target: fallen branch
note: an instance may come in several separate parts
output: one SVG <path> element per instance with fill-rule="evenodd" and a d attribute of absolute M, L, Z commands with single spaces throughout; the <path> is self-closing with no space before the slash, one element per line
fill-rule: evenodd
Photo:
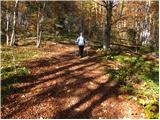
<path fill-rule="evenodd" d="M 134 46 L 121 44 L 115 43 L 109 43 L 112 45 L 116 45 L 125 47 L 134 48 L 139 48 L 141 46 Z"/>

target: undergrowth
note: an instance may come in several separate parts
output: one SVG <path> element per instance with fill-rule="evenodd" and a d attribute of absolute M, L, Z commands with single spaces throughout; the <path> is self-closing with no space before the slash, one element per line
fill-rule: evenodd
<path fill-rule="evenodd" d="M 158 64 L 151 61 L 147 61 L 142 58 L 143 57 L 132 55 L 122 54 L 116 55 L 110 52 L 110 54 L 104 55 L 102 59 L 104 61 L 108 61 L 108 60 L 117 62 L 120 64 L 116 69 L 106 68 L 106 73 L 110 75 L 111 77 L 111 79 L 115 80 L 120 83 L 122 90 L 128 93 L 131 93 L 131 96 L 129 96 L 129 99 L 134 100 L 132 99 L 136 97 L 136 99 L 137 103 L 143 106 L 144 106 L 145 112 L 147 118 L 156 118 L 157 120 L 159 113 L 159 73 Z M 105 51 L 100 50 L 102 51 L 98 50 L 102 53 Z"/>

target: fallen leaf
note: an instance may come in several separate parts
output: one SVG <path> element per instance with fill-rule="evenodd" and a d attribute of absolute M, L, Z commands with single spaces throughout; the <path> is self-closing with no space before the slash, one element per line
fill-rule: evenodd
<path fill-rule="evenodd" d="M 113 103 L 112 105 L 111 103 L 111 107 L 114 107 Z"/>
<path fill-rule="evenodd" d="M 108 110 L 103 110 L 103 112 L 106 112 Z"/>
<path fill-rule="evenodd" d="M 66 91 L 68 92 L 72 91 L 70 90 L 70 89 Z"/>
<path fill-rule="evenodd" d="M 26 95 L 22 95 L 21 98 L 24 98 L 25 96 Z"/>
<path fill-rule="evenodd" d="M 92 85 L 93 85 L 93 82 L 88 82 Z"/>
<path fill-rule="evenodd" d="M 105 103 L 101 103 L 102 106 L 106 106 L 106 104 Z"/>
<path fill-rule="evenodd" d="M 79 112 L 81 110 L 78 108 L 76 108 L 75 111 Z"/>

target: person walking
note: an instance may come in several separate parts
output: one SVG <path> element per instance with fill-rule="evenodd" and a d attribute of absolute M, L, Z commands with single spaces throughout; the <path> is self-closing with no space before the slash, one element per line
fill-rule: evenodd
<path fill-rule="evenodd" d="M 80 57 L 83 57 L 84 55 L 84 49 L 86 42 L 85 38 L 84 37 L 82 32 L 81 31 L 80 35 L 75 42 L 77 45 L 78 43 L 79 49 L 79 53 Z"/>

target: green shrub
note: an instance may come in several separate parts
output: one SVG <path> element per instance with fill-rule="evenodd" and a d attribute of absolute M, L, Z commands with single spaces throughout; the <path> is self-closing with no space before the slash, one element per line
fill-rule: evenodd
<path fill-rule="evenodd" d="M 113 60 L 117 62 L 117 60 L 120 64 L 121 65 L 118 70 L 111 70 L 107 68 L 108 69 L 107 74 L 108 72 L 111 76 L 111 79 L 114 80 L 118 81 L 121 85 L 123 91 L 124 90 L 126 92 L 132 93 L 139 99 L 138 103 L 141 105 L 145 106 L 145 111 L 147 119 L 148 118 L 158 118 L 158 114 L 159 112 L 158 108 L 159 106 L 158 101 L 154 102 L 156 101 L 153 102 L 153 99 L 158 98 L 159 98 L 159 69 L 158 64 L 155 63 L 151 61 L 146 61 L 141 57 L 135 56 L 131 57 L 131 56 L 120 55 L 114 56 L 108 56 L 110 55 L 102 57 L 106 59 L 103 60 L 109 60 L 107 59 Z M 138 87 L 139 85 L 138 89 L 136 88 L 134 88 L 134 84 L 139 84 Z M 132 99 L 132 97 L 128 97 L 128 99 Z"/>

